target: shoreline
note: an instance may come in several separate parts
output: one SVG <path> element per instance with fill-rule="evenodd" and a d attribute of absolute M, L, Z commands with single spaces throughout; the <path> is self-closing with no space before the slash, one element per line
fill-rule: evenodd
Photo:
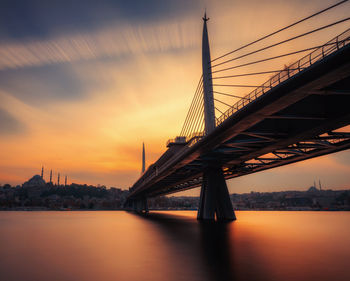
<path fill-rule="evenodd" d="M 0 209 L 0 213 L 2 211 L 26 211 L 30 212 L 41 211 L 55 211 L 68 212 L 73 211 L 71 212 L 78 211 L 120 211 L 135 212 L 131 210 L 121 209 L 55 209 L 37 208 L 33 207 L 35 208 L 16 208 Z M 281 211 L 285 212 L 296 211 L 320 212 L 335 212 L 342 211 L 349 212 L 350 210 L 350 209 L 320 209 L 300 208 L 297 208 L 293 209 L 236 209 L 233 211 L 277 211 L 281 212 Z M 148 211 L 197 211 L 197 209 L 182 209 L 176 208 L 178 209 L 151 209 Z"/>

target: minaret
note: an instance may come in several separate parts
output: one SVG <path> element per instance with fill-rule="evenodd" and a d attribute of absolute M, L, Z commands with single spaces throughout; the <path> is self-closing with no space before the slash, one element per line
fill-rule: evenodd
<path fill-rule="evenodd" d="M 52 168 L 50 171 L 50 182 L 52 185 Z"/>
<path fill-rule="evenodd" d="M 142 154 L 142 169 L 141 173 L 143 174 L 145 171 L 145 148 L 144 143 L 143 141 Z"/>
<path fill-rule="evenodd" d="M 215 129 L 215 111 L 213 93 L 212 79 L 211 68 L 211 62 L 209 42 L 208 35 L 207 27 L 207 23 L 208 19 L 205 12 L 203 19 L 204 21 L 203 27 L 202 46 L 202 69 L 203 73 L 204 107 L 205 131 L 206 136 Z"/>
<path fill-rule="evenodd" d="M 65 186 L 67 186 L 67 174 L 65 177 Z"/>
<path fill-rule="evenodd" d="M 61 185 L 60 184 L 60 173 L 58 173 L 57 186 Z"/>
<path fill-rule="evenodd" d="M 321 183 L 320 179 L 319 181 L 319 186 L 320 192 L 322 190 Z"/>
<path fill-rule="evenodd" d="M 44 170 L 44 166 L 42 166 L 41 173 L 41 178 L 43 179 Z"/>

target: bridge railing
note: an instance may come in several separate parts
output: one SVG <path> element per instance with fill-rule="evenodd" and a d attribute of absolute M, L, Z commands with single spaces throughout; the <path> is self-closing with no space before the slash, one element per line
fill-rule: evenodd
<path fill-rule="evenodd" d="M 188 146 L 192 146 L 198 142 L 204 135 L 204 131 L 202 132 L 195 132 L 191 134 L 191 135 L 187 137 Z"/>
<path fill-rule="evenodd" d="M 167 141 L 166 145 L 167 147 L 172 144 L 186 144 L 187 142 L 187 138 L 184 136 L 177 136 L 176 138 L 170 139 Z"/>
<path fill-rule="evenodd" d="M 307 55 L 303 57 L 294 63 L 290 65 L 272 77 L 267 81 L 244 97 L 234 104 L 218 118 L 216 120 L 216 126 L 218 126 L 235 113 L 250 103 L 266 93 L 274 87 L 285 81 L 295 75 L 317 62 L 321 60 L 327 56 L 331 54 L 350 43 L 350 28 L 344 32 L 331 40 L 325 44 L 321 47 L 316 49 Z"/>
<path fill-rule="evenodd" d="M 204 132 L 194 132 L 188 136 L 179 136 L 175 138 L 171 139 L 170 139 L 166 142 L 166 146 L 169 147 L 169 145 L 174 144 L 186 144 L 187 146 L 191 146 L 198 142 L 204 135 Z M 181 138 L 181 142 L 179 142 L 179 138 Z"/>

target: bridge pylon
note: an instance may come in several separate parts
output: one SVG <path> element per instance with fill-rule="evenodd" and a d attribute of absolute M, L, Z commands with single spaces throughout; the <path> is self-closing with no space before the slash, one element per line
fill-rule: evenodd
<path fill-rule="evenodd" d="M 143 198 L 132 199 L 128 199 L 124 207 L 126 210 L 133 211 L 139 213 L 149 213 L 148 202 L 146 197 L 141 197 Z"/>
<path fill-rule="evenodd" d="M 216 166 L 210 166 L 203 174 L 203 181 L 201 189 L 200 199 L 197 220 L 215 220 L 215 218 L 218 220 L 234 220 L 236 219 L 235 215 L 229 195 L 225 179 L 221 167 Z"/>
<path fill-rule="evenodd" d="M 236 219 L 221 166 L 217 164 L 208 163 L 208 168 L 203 173 L 203 181 L 202 185 L 197 219 L 200 220 L 225 220 L 234 220 Z M 203 86 L 204 92 L 203 94 L 204 106 L 205 135 L 207 135 L 215 129 L 215 112 L 212 81 L 211 66 L 210 50 L 207 26 L 208 19 L 205 12 L 203 19 L 202 56 Z"/>

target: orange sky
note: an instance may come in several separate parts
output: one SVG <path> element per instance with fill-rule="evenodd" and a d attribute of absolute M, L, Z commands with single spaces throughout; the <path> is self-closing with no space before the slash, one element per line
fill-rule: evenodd
<path fill-rule="evenodd" d="M 327 6 L 335 1 L 215 1 L 199 2 L 196 9 L 182 11 L 170 17 L 160 17 L 137 21 L 124 17 L 92 29 L 70 32 L 53 30 L 47 38 L 22 38 L 14 40 L 0 40 L 0 79 L 0 108 L 11 121 L 0 135 L 0 183 L 20 184 L 35 174 L 40 173 L 41 165 L 45 165 L 45 177 L 48 178 L 49 168 L 68 176 L 69 182 L 106 185 L 127 188 L 139 177 L 141 166 L 141 145 L 145 141 L 147 165 L 151 164 L 164 152 L 166 140 L 179 134 L 201 73 L 201 18 L 205 5 L 211 19 L 208 26 L 213 58 Z M 267 191 L 289 189 L 305 189 L 320 178 L 326 188 L 349 188 L 350 153 L 347 151 L 227 181 L 231 192 Z M 347 5 L 274 39 L 278 41 L 349 15 L 350 5 Z M 279 48 L 281 52 L 325 42 L 349 27 L 349 22 L 309 38 L 308 42 L 301 40 Z M 296 59 L 288 57 L 284 61 L 272 62 L 269 67 L 278 69 Z M 241 80 L 241 83 L 261 83 L 267 77 L 253 80 Z M 241 96 L 247 93 L 237 89 L 234 93 Z M 271 50 L 263 55 L 273 55 L 275 51 Z M 185 194 L 199 194 L 196 190 Z M 255 68 L 247 68 L 248 73 Z"/>

